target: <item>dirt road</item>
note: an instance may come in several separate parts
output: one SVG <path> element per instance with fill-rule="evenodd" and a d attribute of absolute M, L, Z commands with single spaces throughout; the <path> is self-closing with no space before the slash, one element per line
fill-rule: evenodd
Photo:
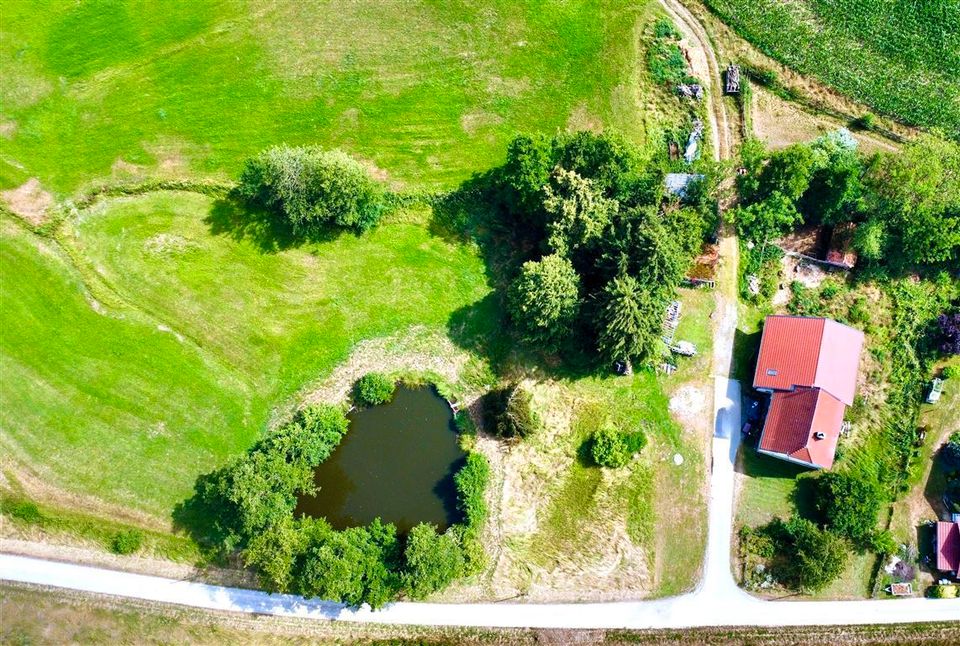
<path fill-rule="evenodd" d="M 729 159 L 732 155 L 732 133 L 724 104 L 722 100 L 723 92 L 721 69 L 712 46 L 709 36 L 698 20 L 677 0 L 659 0 L 662 6 L 683 35 L 684 45 L 690 56 L 691 65 L 694 75 L 705 83 L 709 89 L 706 96 L 715 161 Z"/>

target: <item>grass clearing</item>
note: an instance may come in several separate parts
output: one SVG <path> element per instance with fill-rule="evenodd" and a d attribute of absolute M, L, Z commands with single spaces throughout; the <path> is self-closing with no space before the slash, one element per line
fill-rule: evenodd
<path fill-rule="evenodd" d="M 786 520 L 797 510 L 797 502 L 795 495 L 797 476 L 806 473 L 811 473 L 809 469 L 766 455 L 761 454 L 751 447 L 744 446 L 740 454 L 740 463 L 743 475 L 737 510 L 736 525 L 746 525 L 754 527 L 764 524 L 776 517 Z"/>
<path fill-rule="evenodd" d="M 500 161 L 506 141 L 517 131 L 553 131 L 570 127 L 615 127 L 640 142 L 653 135 L 677 99 L 649 83 L 637 33 L 658 9 L 656 3 L 630 3 L 623 0 L 579 0 L 545 6 L 533 2 L 439 3 L 430 0 L 386 4 L 369 0 L 333 4 L 228 0 L 220 3 L 131 4 L 113 0 L 77 4 L 68 0 L 52 0 L 40 11 L 31 3 L 15 2 L 6 7 L 0 41 L 0 62 L 7 78 L 0 93 L 0 119 L 10 136 L 0 138 L 0 188 L 14 188 L 34 176 L 57 195 L 68 195 L 93 179 L 142 173 L 235 175 L 243 159 L 275 143 L 334 145 L 357 155 L 394 183 L 420 188 L 447 187 Z"/>
<path fill-rule="evenodd" d="M 362 238 L 347 236 L 305 247 L 265 254 L 254 241 L 212 234 L 206 220 L 216 203 L 209 198 L 183 193 L 157 194 L 103 203 L 84 215 L 64 240 L 74 257 L 85 259 L 81 269 L 121 304 L 115 309 L 93 302 L 83 278 L 50 243 L 4 220 L 3 255 L 3 285 L 2 327 L 15 333 L 3 334 L 3 445 L 17 458 L 39 469 L 51 482 L 164 517 L 190 492 L 195 477 L 243 451 L 263 430 L 274 411 L 305 385 L 326 375 L 361 339 L 394 335 L 416 325 L 443 332 L 452 313 L 483 298 L 488 292 L 483 265 L 473 248 L 445 242 L 416 224 L 389 224 Z"/>

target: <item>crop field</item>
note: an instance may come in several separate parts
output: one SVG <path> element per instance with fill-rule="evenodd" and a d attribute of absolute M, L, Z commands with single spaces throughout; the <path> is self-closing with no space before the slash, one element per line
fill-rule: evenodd
<path fill-rule="evenodd" d="M 67 237 L 77 263 L 42 239 L 7 220 L 3 220 L 0 354 L 5 385 L 0 391 L 5 444 L 28 463 L 43 466 L 54 483 L 168 518 L 171 508 L 188 494 L 196 476 L 244 450 L 265 427 L 272 409 L 343 360 L 357 340 L 391 334 L 416 324 L 443 331 L 452 312 L 484 298 L 488 290 L 482 261 L 471 247 L 448 243 L 414 223 L 388 224 L 363 237 L 346 236 L 311 247 L 266 254 L 256 241 L 213 234 L 205 220 L 218 208 L 212 199 L 178 192 L 115 201 L 86 212 Z"/>
<path fill-rule="evenodd" d="M 277 143 L 337 146 L 364 159 L 392 184 L 410 188 L 447 187 L 502 160 L 505 143 L 518 131 L 614 127 L 641 142 L 667 112 L 656 105 L 672 98 L 649 84 L 636 34 L 650 20 L 657 5 L 616 0 L 575 0 L 571 2 L 377 2 L 373 0 L 312 3 L 223 0 L 218 2 L 97 0 L 92 2 L 15 0 L 5 3 L 0 28 L 0 64 L 5 74 L 0 89 L 0 188 L 12 188 L 35 176 L 53 194 L 65 197 L 91 181 L 148 173 L 182 176 L 235 175 L 244 158 Z"/>
<path fill-rule="evenodd" d="M 953 137 L 960 137 L 960 5 L 956 2 L 915 2 L 907 0 L 804 0 L 792 2 L 773 0 L 706 0 L 706 4 L 726 22 L 765 53 L 802 73 L 813 75 L 841 92 L 867 104 L 877 111 L 913 125 L 940 128 Z"/>

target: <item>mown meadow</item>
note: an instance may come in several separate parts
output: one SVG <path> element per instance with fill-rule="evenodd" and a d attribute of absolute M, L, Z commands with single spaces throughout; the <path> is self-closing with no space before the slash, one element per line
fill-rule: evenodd
<path fill-rule="evenodd" d="M 923 2 L 867 0 L 805 0 L 797 2 L 780 2 L 776 0 L 706 0 L 706 5 L 735 30 L 765 53 L 804 74 L 813 75 L 841 92 L 867 104 L 877 111 L 912 125 L 941 128 L 953 137 L 960 137 L 960 6 L 953 2 Z"/>
<path fill-rule="evenodd" d="M 146 1 L 98 0 L 86 3 L 15 1 L 5 4 L 0 41 L 0 61 L 5 79 L 0 91 L 0 188 L 11 188 L 34 176 L 53 193 L 66 196 L 88 182 L 147 168 L 167 173 L 235 176 L 243 159 L 274 143 L 312 144 L 343 148 L 378 168 L 393 182 L 415 188 L 447 187 L 501 160 L 505 143 L 515 132 L 613 126 L 641 141 L 665 114 L 639 65 L 635 29 L 656 5 L 612 0 L 536 3 L 498 2 L 378 2 L 318 3 L 243 1 L 157 3 Z"/>
<path fill-rule="evenodd" d="M 5 221 L 3 239 L 2 334 L 4 437 L 28 462 L 46 469 L 55 483 L 164 516 L 189 492 L 195 476 L 245 449 L 263 430 L 273 408 L 344 359 L 356 342 L 420 325 L 442 331 L 453 312 L 483 298 L 487 291 L 483 263 L 471 247 L 445 242 L 417 224 L 388 224 L 363 237 L 346 236 L 309 248 L 266 254 L 257 242 L 212 234 L 205 220 L 216 207 L 211 197 L 160 193 L 114 202 L 86 214 L 69 236 L 81 270 L 51 244 Z M 103 293 L 94 294 L 84 281 L 84 270 Z"/>

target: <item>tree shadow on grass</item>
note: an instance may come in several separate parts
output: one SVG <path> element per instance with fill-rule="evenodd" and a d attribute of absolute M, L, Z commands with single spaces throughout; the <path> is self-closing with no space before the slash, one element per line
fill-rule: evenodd
<path fill-rule="evenodd" d="M 733 349 L 733 361 L 730 369 L 732 378 L 748 383 L 752 383 L 754 370 L 758 356 L 762 332 L 747 333 L 739 329 L 735 329 Z"/>
<path fill-rule="evenodd" d="M 295 232 L 282 216 L 271 210 L 251 205 L 233 196 L 229 196 L 215 200 L 204 221 L 213 235 L 226 236 L 237 242 L 245 241 L 253 243 L 261 252 L 269 254 L 300 247 L 307 244 L 331 241 L 343 234 L 345 230 L 332 227 L 323 227 L 306 232 Z"/>

